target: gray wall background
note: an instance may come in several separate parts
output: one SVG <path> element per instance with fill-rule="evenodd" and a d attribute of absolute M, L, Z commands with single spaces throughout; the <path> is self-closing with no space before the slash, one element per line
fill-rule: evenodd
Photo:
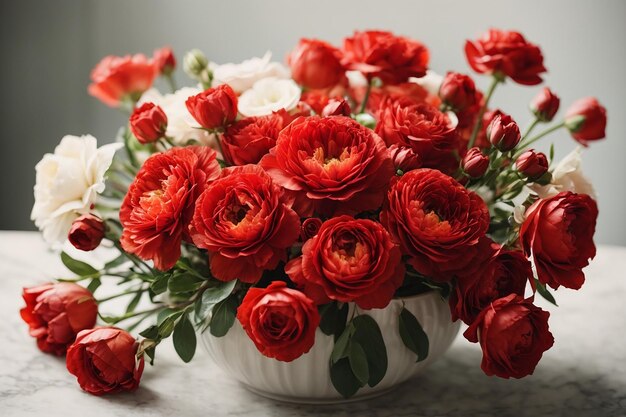
<path fill-rule="evenodd" d="M 32 0 L 3 0 L 0 4 L 0 109 L 0 229 L 34 229 L 28 217 L 33 202 L 34 166 L 44 153 L 52 151 L 63 135 L 91 133 L 102 143 L 110 142 L 125 118 L 87 95 L 90 69 L 106 54 L 151 53 L 158 46 L 170 44 L 180 59 L 186 50 L 197 46 L 216 62 L 236 62 L 251 56 L 260 56 L 269 48 L 280 61 L 301 37 L 318 37 L 337 44 L 354 29 L 382 28 L 422 40 L 431 50 L 431 68 L 439 72 L 453 70 L 470 72 L 461 49 L 465 39 L 474 38 L 489 27 L 518 30 L 542 47 L 549 72 L 545 81 L 561 96 L 564 106 L 582 96 L 595 95 L 607 107 L 609 116 L 607 140 L 594 144 L 585 152 L 584 169 L 596 186 L 601 211 L 597 242 L 626 245 L 626 170 L 626 121 L 623 102 L 626 98 L 626 1 L 543 0 L 506 1 L 396 0 L 375 1 L 359 0 L 223 0 L 219 1 L 77 0 L 36 1 Z M 528 120 L 527 103 L 539 89 L 510 84 L 496 92 L 494 103 L 512 114 L 523 127 Z M 565 131 L 551 137 L 557 145 L 557 159 L 576 146 Z M 181 71 L 176 75 L 180 84 L 191 84 Z M 480 86 L 486 87 L 486 79 L 477 76 Z M 549 142 L 539 148 L 548 149 Z"/>

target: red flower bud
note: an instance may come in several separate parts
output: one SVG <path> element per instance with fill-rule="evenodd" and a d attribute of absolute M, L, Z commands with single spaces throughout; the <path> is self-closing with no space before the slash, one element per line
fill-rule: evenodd
<path fill-rule="evenodd" d="M 168 121 L 167 117 L 162 108 L 152 103 L 144 103 L 141 107 L 135 108 L 129 120 L 130 124 L 130 128 L 133 134 L 141 144 L 145 144 L 154 142 L 165 135 L 167 127 Z"/>
<path fill-rule="evenodd" d="M 331 99 L 326 106 L 322 109 L 322 116 L 326 117 L 329 116 L 345 116 L 350 117 L 351 113 L 351 108 L 348 102 L 344 99 Z"/>
<path fill-rule="evenodd" d="M 490 161 L 488 156 L 483 154 L 478 147 L 474 147 L 469 150 L 463 158 L 461 162 L 462 168 L 466 175 L 472 178 L 478 178 L 482 176 L 487 170 L 489 166 Z"/>
<path fill-rule="evenodd" d="M 389 148 L 390 155 L 394 164 L 396 172 L 399 170 L 405 173 L 414 169 L 420 168 L 422 165 L 422 160 L 418 154 L 414 152 L 410 147 L 400 146 L 396 144 L 392 144 Z"/>
<path fill-rule="evenodd" d="M 236 95 L 232 88 L 225 83 L 214 88 L 210 88 L 199 94 L 188 98 L 186 102 L 187 109 L 197 122 L 203 127 L 207 129 L 213 129 L 223 127 L 234 121 L 237 115 L 237 106 L 238 100 Z"/>
<path fill-rule="evenodd" d="M 104 236 L 105 230 L 104 222 L 99 218 L 91 214 L 85 214 L 76 219 L 72 224 L 71 228 L 68 235 L 68 239 L 73 246 L 78 249 L 84 251 L 90 251 L 98 247 Z"/>
<path fill-rule="evenodd" d="M 305 241 L 315 236 L 318 232 L 322 224 L 322 220 L 318 218 L 312 217 L 314 218 L 308 218 L 302 223 L 301 230 L 301 240 Z"/>
<path fill-rule="evenodd" d="M 507 152 L 515 148 L 521 139 L 521 135 L 517 123 L 508 115 L 502 114 L 496 116 L 489 125 L 487 129 L 487 137 L 492 145 L 502 152 Z"/>
<path fill-rule="evenodd" d="M 477 95 L 474 81 L 468 76 L 460 73 L 448 72 L 441 85 L 439 91 L 439 96 L 443 103 L 458 111 L 464 110 L 476 104 Z"/>
<path fill-rule="evenodd" d="M 560 102 L 560 98 L 553 93 L 549 88 L 545 87 L 531 100 L 530 108 L 534 115 L 542 122 L 549 122 L 553 119 L 559 108 Z"/>
<path fill-rule="evenodd" d="M 163 47 L 154 51 L 153 58 L 155 65 L 159 72 L 159 73 L 167 76 L 171 74 L 174 70 L 176 66 L 176 60 L 172 50 L 170 47 Z"/>
<path fill-rule="evenodd" d="M 575 101 L 569 108 L 565 117 L 565 125 L 572 135 L 574 139 L 583 145 L 587 147 L 587 141 L 599 140 L 604 138 L 607 119 L 606 110 L 595 98 L 589 97 Z"/>
<path fill-rule="evenodd" d="M 527 150 L 516 160 L 515 165 L 518 171 L 527 177 L 532 180 L 537 179 L 544 175 L 547 171 L 549 166 L 548 160 L 545 154 L 540 152 L 535 152 L 535 150 Z"/>

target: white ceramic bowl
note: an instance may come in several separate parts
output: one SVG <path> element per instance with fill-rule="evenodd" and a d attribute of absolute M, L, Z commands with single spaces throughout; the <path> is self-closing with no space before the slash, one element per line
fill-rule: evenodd
<path fill-rule="evenodd" d="M 334 340 L 317 329 L 315 343 L 310 351 L 292 362 L 283 362 L 263 356 L 248 337 L 237 320 L 225 337 L 216 338 L 207 331 L 202 336 L 205 346 L 213 360 L 227 373 L 239 381 L 252 391 L 264 396 L 284 401 L 303 403 L 325 403 L 346 401 L 334 388 L 330 379 L 329 360 Z M 379 325 L 387 348 L 388 368 L 385 376 L 378 386 L 361 388 L 350 400 L 383 394 L 411 377 L 439 358 L 448 349 L 458 332 L 460 326 L 459 321 L 452 323 L 448 305 L 435 291 L 401 299 L 395 299 L 384 309 L 365 310 L 361 313 L 370 315 Z M 398 330 L 398 317 L 404 303 L 406 308 L 413 313 L 421 324 L 429 339 L 429 353 L 426 360 L 416 363 L 416 355 L 403 345 Z"/>

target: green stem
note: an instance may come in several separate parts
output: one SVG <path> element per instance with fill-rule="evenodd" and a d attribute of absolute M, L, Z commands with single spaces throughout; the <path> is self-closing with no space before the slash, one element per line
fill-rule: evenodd
<path fill-rule="evenodd" d="M 533 130 L 540 122 L 540 120 L 535 117 L 532 121 L 528 126 L 525 131 L 522 137 L 521 136 L 520 144 L 526 139 L 527 139 L 530 134 Z"/>
<path fill-rule="evenodd" d="M 172 93 L 174 93 L 177 89 L 176 83 L 172 75 L 171 74 L 167 74 L 165 78 L 170 88 Z"/>
<path fill-rule="evenodd" d="M 470 139 L 468 143 L 468 149 L 473 147 L 481 127 L 482 127 L 482 119 L 485 112 L 488 107 L 488 105 L 497 85 L 499 84 L 500 80 L 498 77 L 494 76 L 487 92 L 484 103 L 479 112 L 477 118 L 476 123 L 472 132 Z"/>
<path fill-rule="evenodd" d="M 542 138 L 559 129 L 565 127 L 565 122 L 562 122 L 549 128 L 545 130 L 536 136 L 531 139 L 527 140 L 526 142 L 521 144 L 521 145 L 515 154 L 512 159 L 514 160 L 522 154 L 525 149 Z"/>
<path fill-rule="evenodd" d="M 146 290 L 142 287 L 141 288 L 129 290 L 107 297 L 97 300 L 99 304 L 104 302 L 118 298 L 127 295 L 133 294 L 144 291 Z"/>
<path fill-rule="evenodd" d="M 360 113 L 364 113 L 369 99 L 373 83 L 370 81 L 368 83 L 364 98 L 361 104 L 361 106 L 359 112 Z"/>
<path fill-rule="evenodd" d="M 156 312 L 166 307 L 162 304 L 147 310 L 137 312 L 127 313 L 121 316 L 115 318 L 114 324 L 116 324 L 122 321 L 124 321 L 131 318 Z"/>
<path fill-rule="evenodd" d="M 131 138 L 130 132 L 128 128 L 126 128 L 126 129 L 123 136 L 124 142 L 124 147 L 128 157 L 130 163 L 132 167 L 136 168 L 140 167 L 139 166 L 138 162 L 133 152 L 130 147 L 130 136 Z"/>

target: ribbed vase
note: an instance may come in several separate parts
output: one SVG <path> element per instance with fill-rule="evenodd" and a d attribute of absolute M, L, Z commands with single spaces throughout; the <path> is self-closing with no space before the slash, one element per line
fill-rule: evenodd
<path fill-rule="evenodd" d="M 263 356 L 248 337 L 237 320 L 225 337 L 216 338 L 207 331 L 202 336 L 206 348 L 213 359 L 225 372 L 241 382 L 249 389 L 261 395 L 285 401 L 301 403 L 328 403 L 345 401 L 332 385 L 329 369 L 329 360 L 333 347 L 333 339 L 317 329 L 315 343 L 311 350 L 292 362 L 283 362 Z M 350 400 L 359 399 L 382 394 L 410 378 L 440 357 L 448 349 L 458 332 L 460 326 L 459 321 L 452 323 L 448 305 L 435 291 L 407 298 L 395 299 L 384 309 L 360 310 L 361 314 L 368 314 L 377 322 L 381 330 L 387 350 L 388 368 L 385 376 L 378 386 L 361 388 Z M 403 303 L 405 307 L 415 315 L 429 337 L 429 354 L 426 360 L 416 363 L 416 355 L 403 344 L 398 331 L 398 319 Z"/>

